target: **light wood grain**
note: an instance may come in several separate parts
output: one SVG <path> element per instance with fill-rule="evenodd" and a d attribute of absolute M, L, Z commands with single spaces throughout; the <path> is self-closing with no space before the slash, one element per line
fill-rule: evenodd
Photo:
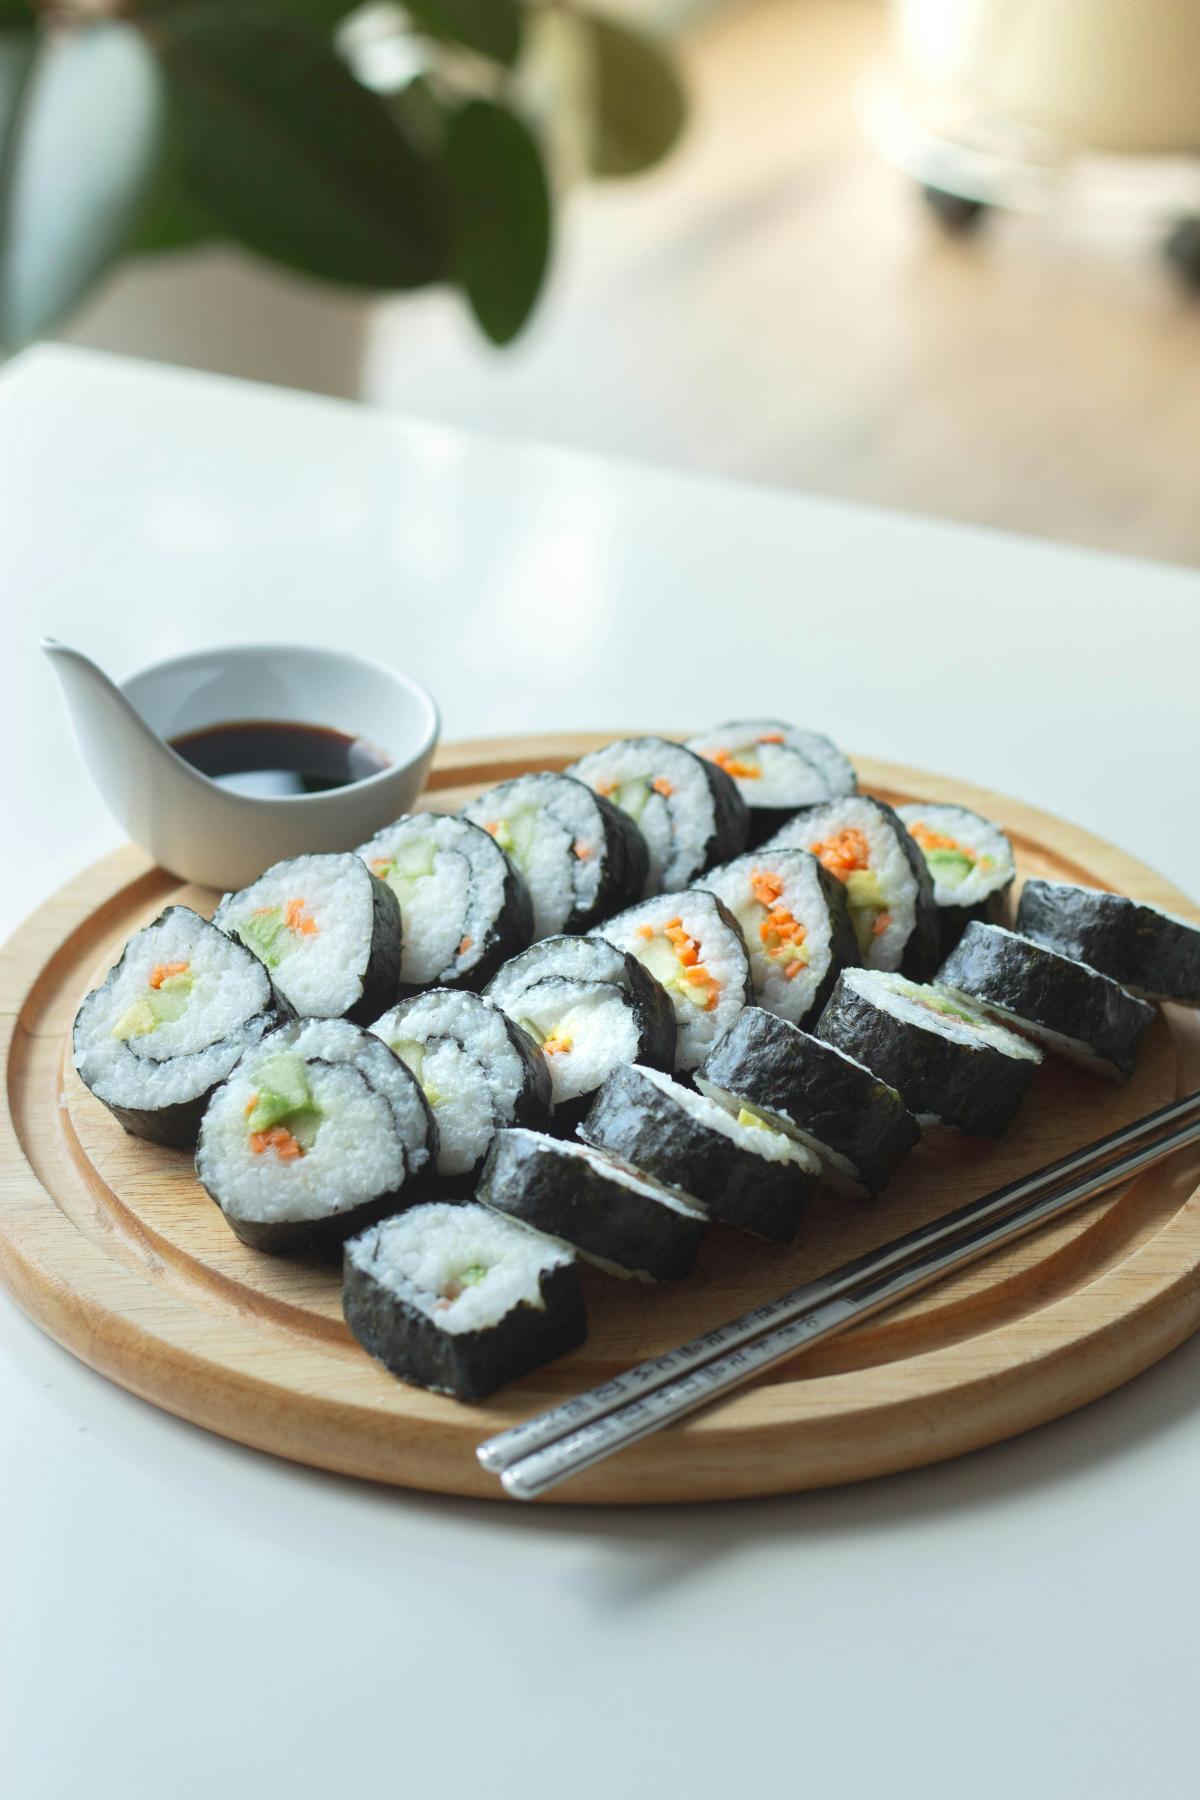
<path fill-rule="evenodd" d="M 215 1431 L 300 1462 L 404 1485 L 500 1498 L 499 1484 L 479 1470 L 472 1451 L 479 1439 L 1200 1084 L 1200 1028 L 1193 1016 L 1168 1008 L 1150 1031 L 1135 1081 L 1121 1089 L 1049 1063 L 1009 1137 L 999 1144 L 931 1136 L 910 1159 L 880 1205 L 857 1205 L 820 1193 L 794 1247 L 766 1247 L 721 1228 L 710 1233 L 692 1281 L 659 1289 L 585 1276 L 592 1331 L 585 1349 L 478 1407 L 466 1407 L 398 1384 L 359 1350 L 341 1320 L 337 1274 L 322 1266 L 260 1257 L 239 1244 L 193 1179 L 190 1158 L 126 1137 L 70 1070 L 68 1030 L 81 996 L 110 964 L 127 935 L 175 899 L 209 909 L 214 896 L 182 885 L 128 848 L 88 871 L 48 903 L 0 952 L 0 1007 L 7 1066 L 0 1126 L 0 1276 L 28 1313 L 75 1354 L 139 1395 Z M 1188 1155 L 805 1358 L 675 1429 L 586 1474 L 558 1499 L 612 1502 L 695 1500 L 788 1491 L 915 1466 L 1005 1437 L 1089 1401 L 1146 1367 L 1200 1325 L 1200 1156 Z M 1013 835 L 1022 872 L 1081 878 L 1188 911 L 1189 903 L 1151 870 L 1086 834 L 1013 801 L 932 775 L 860 761 L 863 784 L 888 798 L 957 799 L 999 819 Z M 428 798 L 440 806 L 516 768 L 561 766 L 605 734 L 450 745 L 439 754 Z"/>

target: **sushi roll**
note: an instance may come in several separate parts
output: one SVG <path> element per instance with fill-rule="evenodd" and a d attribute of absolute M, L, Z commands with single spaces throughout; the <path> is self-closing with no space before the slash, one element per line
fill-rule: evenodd
<path fill-rule="evenodd" d="M 194 1146 L 206 1104 L 243 1054 L 292 1016 L 260 960 L 187 907 L 173 906 L 133 936 L 101 986 L 86 995 L 73 1024 L 73 1061 L 82 1081 L 129 1133 L 168 1146 Z"/>
<path fill-rule="evenodd" d="M 335 1250 L 346 1237 L 417 1199 L 436 1162 L 438 1129 L 420 1086 L 407 1068 L 380 1039 L 342 1020 L 313 1020 L 283 1026 L 247 1052 L 211 1100 L 201 1124 L 196 1158 L 197 1176 L 240 1240 L 255 1249 L 275 1253 Z"/>
<path fill-rule="evenodd" d="M 673 1006 L 677 1030 L 675 1068 L 685 1072 L 695 1068 L 752 997 L 750 962 L 741 929 L 719 898 L 701 888 L 681 893 L 657 896 L 623 912 L 600 928 L 605 940 L 631 955 L 661 983 Z"/>
<path fill-rule="evenodd" d="M 747 808 L 735 782 L 725 771 L 681 745 L 654 736 L 621 740 L 581 758 L 567 770 L 601 796 L 610 799 L 635 821 L 648 846 L 649 866 L 643 897 L 687 887 L 705 870 L 740 853 L 746 847 L 749 822 Z"/>
<path fill-rule="evenodd" d="M 212 922 L 242 943 L 260 959 L 295 1012 L 303 1017 L 345 1018 L 354 1023 L 368 1022 L 394 1001 L 401 962 L 402 924 L 395 895 L 351 853 L 307 855 L 275 864 L 247 888 L 223 897 Z"/>
<path fill-rule="evenodd" d="M 693 1271 L 696 1251 L 708 1225 L 707 1214 L 687 1196 L 665 1186 L 632 1167 L 576 1141 L 564 1141 L 520 1128 L 498 1132 L 480 1179 L 476 1198 L 503 1213 L 575 1247 L 586 1258 L 610 1273 L 650 1280 L 684 1279 Z"/>
<path fill-rule="evenodd" d="M 521 872 L 532 897 L 534 938 L 563 933 L 583 933 L 642 894 L 648 873 L 648 853 L 645 840 L 629 815 L 568 774 L 532 773 L 496 785 L 462 808 L 460 816 L 486 829 Z"/>
<path fill-rule="evenodd" d="M 798 809 L 853 794 L 858 786 L 853 766 L 828 737 L 773 720 L 751 720 L 726 723 L 689 740 L 686 746 L 724 770 L 734 780 L 749 810 L 751 846 L 762 843 Z"/>
<path fill-rule="evenodd" d="M 915 979 L 925 979 L 937 964 L 940 932 L 930 876 L 923 855 L 894 810 L 882 802 L 865 796 L 853 796 L 800 812 L 771 839 L 768 848 L 797 847 L 810 851 L 845 887 L 850 918 L 856 934 L 860 962 L 871 969 L 900 970 Z"/>
<path fill-rule="evenodd" d="M 1124 1081 L 1132 1074 L 1140 1041 L 1154 1014 L 1154 1008 L 1097 970 L 1002 927 L 975 922 L 968 925 L 959 944 L 938 970 L 937 985 L 973 999 L 988 1013 L 1081 1067 Z"/>
<path fill-rule="evenodd" d="M 845 970 L 816 1028 L 817 1037 L 854 1058 L 898 1091 L 920 1124 L 945 1124 L 971 1136 L 1001 1136 L 1007 1130 L 1043 1057 L 1035 1046 L 990 1018 L 985 1011 L 957 994 L 911 982 L 899 974 L 859 969 Z"/>
<path fill-rule="evenodd" d="M 404 924 L 404 944 L 398 979 L 402 994 L 438 984 L 481 988 L 503 961 L 532 941 L 533 913 L 529 892 L 519 872 L 488 833 L 468 820 L 431 813 L 419 813 L 401 818 L 359 849 L 358 855 L 388 887 L 398 901 Z M 397 996 L 394 990 L 376 1013 Z"/>
<path fill-rule="evenodd" d="M 375 1225 L 345 1244 L 342 1301 L 346 1324 L 366 1350 L 403 1381 L 466 1401 L 481 1399 L 503 1385 L 579 1347 L 586 1338 L 586 1317 L 575 1260 L 571 1250 L 479 1204 L 423 1204 Z"/>
<path fill-rule="evenodd" d="M 796 1024 L 822 1009 L 843 967 L 858 961 L 857 939 L 850 918 L 844 886 L 807 850 L 780 848 L 755 851 L 706 874 L 704 884 L 725 903 L 741 926 L 749 952 L 752 981 L 757 1004 Z"/>
<path fill-rule="evenodd" d="M 626 1065 L 612 1071 L 577 1134 L 585 1142 L 616 1157 L 700 1203 L 712 1217 L 767 1239 L 788 1242 L 794 1237 L 820 1164 L 804 1144 L 754 1118 L 741 1122 L 725 1108 L 657 1071 Z"/>
<path fill-rule="evenodd" d="M 569 1133 L 586 1111 L 594 1093 L 617 1063 L 638 1061 L 670 1072 L 675 1062 L 676 1026 L 672 1002 L 660 984 L 635 958 L 597 937 L 559 937 L 544 940 L 504 965 L 491 982 L 485 994 L 537 1043 L 550 1072 L 555 1130 Z"/>
<path fill-rule="evenodd" d="M 851 1057 L 760 1008 L 747 1008 L 697 1072 L 696 1087 L 746 1124 L 765 1123 L 792 1136 L 812 1150 L 821 1163 L 823 1180 L 836 1191 L 851 1197 L 878 1196 L 901 1161 L 920 1140 L 920 1125 L 906 1108 L 899 1093 Z"/>
<path fill-rule="evenodd" d="M 913 802 L 897 808 L 898 815 L 922 852 L 931 878 L 939 922 L 941 954 L 949 954 L 971 918 L 1002 924 L 1008 917 L 1008 896 L 1015 877 L 1015 865 L 1011 842 L 998 826 L 973 811 L 958 806 Z"/>
<path fill-rule="evenodd" d="M 1125 896 L 1085 887 L 1034 878 L 1025 882 L 1015 922 L 1018 932 L 1067 957 L 1084 962 L 1144 999 L 1200 1007 L 1200 923 Z"/>
<path fill-rule="evenodd" d="M 419 1082 L 438 1123 L 437 1173 L 445 1179 L 466 1180 L 479 1168 L 497 1129 L 513 1124 L 543 1126 L 549 1121 L 551 1085 L 548 1065 L 533 1040 L 490 1001 L 463 989 L 435 988 L 405 1000 L 370 1027 L 404 1063 Z"/>

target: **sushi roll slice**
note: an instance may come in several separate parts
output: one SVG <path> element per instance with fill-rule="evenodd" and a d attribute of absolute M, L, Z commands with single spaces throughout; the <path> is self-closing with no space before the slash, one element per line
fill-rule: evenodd
<path fill-rule="evenodd" d="M 762 843 L 798 809 L 849 795 L 857 791 L 857 779 L 851 763 L 828 737 L 773 720 L 743 720 L 722 725 L 689 740 L 686 746 L 724 770 L 735 782 L 749 810 L 751 845 Z"/>
<path fill-rule="evenodd" d="M 583 1256 L 610 1273 L 650 1280 L 685 1279 L 693 1270 L 696 1251 L 708 1225 L 707 1214 L 687 1196 L 665 1186 L 632 1167 L 579 1142 L 565 1141 L 522 1129 L 508 1129 L 497 1134 L 480 1180 L 476 1197 L 502 1213 L 574 1246 Z"/>
<path fill-rule="evenodd" d="M 1002 924 L 1008 916 L 1008 896 L 1015 877 L 1015 865 L 1011 842 L 998 826 L 973 811 L 958 806 L 913 802 L 897 808 L 898 814 L 923 854 L 933 885 L 934 900 L 938 908 L 941 954 L 949 954 L 972 918 Z"/>
<path fill-rule="evenodd" d="M 1085 887 L 1034 878 L 1025 882 L 1015 922 L 1018 932 L 1067 957 L 1084 962 L 1144 999 L 1200 1007 L 1200 923 L 1125 896 Z"/>
<path fill-rule="evenodd" d="M 628 1064 L 613 1071 L 599 1093 L 578 1134 L 583 1141 L 624 1161 L 668 1186 L 687 1193 L 717 1219 L 770 1240 L 792 1241 L 820 1167 L 816 1157 L 805 1145 L 782 1132 L 765 1127 L 757 1118 L 740 1121 L 721 1105 L 655 1071 Z"/>
<path fill-rule="evenodd" d="M 847 906 L 846 889 L 810 852 L 793 848 L 761 849 L 707 873 L 704 884 L 724 902 L 740 925 L 749 950 L 752 981 L 758 1005 L 796 1024 L 822 1009 L 843 967 L 858 961 L 858 943 Z"/>
<path fill-rule="evenodd" d="M 853 796 L 800 812 L 771 839 L 769 848 L 796 847 L 808 850 L 845 886 L 850 919 L 856 934 L 860 963 L 870 968 L 901 971 L 915 979 L 925 979 L 937 964 L 940 930 L 930 877 L 923 855 L 894 810 L 882 802 L 865 796 Z"/>
<path fill-rule="evenodd" d="M 638 1061 L 670 1072 L 675 1061 L 676 1027 L 672 1002 L 660 984 L 635 958 L 596 936 L 547 938 L 504 965 L 490 984 L 485 994 L 537 1043 L 550 1072 L 555 1130 L 569 1133 L 586 1111 L 596 1090 L 617 1063 Z"/>
<path fill-rule="evenodd" d="M 371 1027 L 416 1077 L 438 1122 L 437 1173 L 444 1178 L 465 1181 L 481 1164 L 497 1129 L 513 1124 L 543 1126 L 549 1121 L 551 1084 L 548 1066 L 534 1041 L 490 1001 L 463 989 L 435 988 L 401 1002 Z"/>
<path fill-rule="evenodd" d="M 1140 1041 L 1154 1014 L 1154 1008 L 1096 970 L 1005 928 L 976 922 L 968 925 L 960 942 L 938 971 L 937 985 L 973 999 L 988 1013 L 1081 1067 L 1124 1081 L 1132 1074 Z"/>
<path fill-rule="evenodd" d="M 394 1000 L 401 961 L 402 918 L 394 894 L 351 853 L 307 855 L 275 864 L 247 888 L 223 897 L 212 922 L 259 957 L 294 1011 L 302 1017 L 345 1018 L 356 1024 L 370 1021 Z"/>
<path fill-rule="evenodd" d="M 897 1090 L 920 1124 L 945 1124 L 971 1136 L 1001 1136 L 1007 1130 L 1043 1057 L 1029 1041 L 990 1019 L 985 1011 L 957 994 L 911 982 L 899 974 L 861 969 L 845 970 L 815 1030 L 818 1038 L 851 1056 Z"/>
<path fill-rule="evenodd" d="M 562 933 L 583 933 L 642 894 L 649 871 L 646 842 L 630 816 L 569 775 L 542 772 L 499 783 L 461 809 L 461 816 L 487 830 L 521 872 L 532 897 L 534 938 Z"/>
<path fill-rule="evenodd" d="M 611 919 L 600 929 L 604 938 L 620 950 L 631 954 L 663 987 L 673 1005 L 677 1030 L 675 1067 L 682 1072 L 694 1069 L 752 996 L 750 961 L 740 926 L 719 898 L 701 888 L 646 900 Z"/>
<path fill-rule="evenodd" d="M 413 1075 L 380 1039 L 342 1020 L 308 1020 L 279 1028 L 246 1054 L 212 1098 L 201 1124 L 196 1159 L 198 1177 L 240 1240 L 255 1249 L 275 1253 L 334 1251 L 346 1237 L 417 1199 L 437 1160 L 438 1136 L 435 1120 Z"/>
<path fill-rule="evenodd" d="M 917 1120 L 908 1112 L 899 1093 L 850 1056 L 760 1008 L 747 1008 L 697 1072 L 696 1086 L 746 1124 L 763 1123 L 789 1134 L 811 1149 L 821 1162 L 823 1180 L 836 1191 L 851 1197 L 877 1196 L 922 1134 Z"/>
<path fill-rule="evenodd" d="M 650 859 L 643 897 L 686 888 L 708 868 L 740 853 L 746 847 L 749 824 L 748 811 L 735 782 L 725 771 L 681 745 L 655 736 L 617 741 L 580 759 L 567 770 L 603 797 L 609 798 L 635 821 L 646 842 Z"/>
<path fill-rule="evenodd" d="M 529 892 L 519 872 L 488 833 L 468 820 L 430 813 L 406 816 L 383 830 L 357 853 L 397 899 L 404 924 L 404 944 L 398 979 L 402 993 L 436 985 L 481 988 L 503 961 L 532 941 L 533 913 Z M 382 1005 L 396 998 L 394 990 Z"/>
<path fill-rule="evenodd" d="M 207 1101 L 244 1053 L 292 1016 L 260 960 L 190 909 L 174 905 L 131 938 L 101 986 L 86 995 L 73 1024 L 73 1061 L 82 1081 L 129 1133 L 172 1147 L 194 1146 Z"/>
<path fill-rule="evenodd" d="M 481 1205 L 423 1204 L 375 1225 L 345 1244 L 342 1301 L 346 1324 L 367 1351 L 403 1381 L 466 1401 L 481 1399 L 503 1385 L 579 1347 L 586 1338 L 586 1315 L 572 1251 Z"/>

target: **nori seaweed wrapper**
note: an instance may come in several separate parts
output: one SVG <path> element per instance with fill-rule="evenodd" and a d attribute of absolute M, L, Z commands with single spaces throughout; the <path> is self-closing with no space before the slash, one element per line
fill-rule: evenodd
<path fill-rule="evenodd" d="M 814 1176 L 795 1162 L 773 1161 L 750 1150 L 688 1111 L 641 1071 L 628 1065 L 615 1069 L 601 1089 L 578 1134 L 582 1140 L 633 1165 L 667 1185 L 685 1192 L 723 1222 L 770 1239 L 786 1242 L 793 1240 L 814 1183 Z"/>
<path fill-rule="evenodd" d="M 494 1141 L 476 1191 L 476 1199 L 549 1235 L 567 1241 L 583 1253 L 627 1271 L 657 1279 L 682 1279 L 690 1275 L 708 1220 L 700 1210 L 686 1211 L 671 1203 L 675 1196 L 659 1200 L 625 1185 L 619 1177 L 624 1172 L 654 1187 L 652 1178 L 633 1168 L 607 1170 L 585 1155 L 572 1152 L 552 1138 L 516 1131 L 501 1131 Z"/>
<path fill-rule="evenodd" d="M 895 1015 L 842 980 L 816 1028 L 818 1037 L 851 1055 L 896 1089 L 914 1115 L 931 1116 L 971 1136 L 1003 1136 L 1030 1085 L 1039 1062 L 1031 1057 L 1015 1057 L 981 1040 L 975 1046 L 943 1035 L 935 1029 L 933 1012 L 928 1027 Z"/>
<path fill-rule="evenodd" d="M 402 1299 L 372 1273 L 353 1264 L 347 1254 L 343 1266 L 342 1308 L 347 1325 L 366 1350 L 403 1381 L 465 1401 L 480 1400 L 500 1387 L 578 1348 L 586 1340 L 587 1322 L 578 1273 L 573 1263 L 540 1272 L 539 1281 L 543 1309 L 521 1302 L 489 1328 L 451 1334 L 441 1329 L 419 1308 Z"/>
<path fill-rule="evenodd" d="M 1169 916 L 1156 908 L 1118 894 L 1031 878 L 1024 887 L 1017 913 L 1017 931 L 1066 956 L 1084 962 L 1145 999 L 1200 1007 L 1200 925 Z"/>
<path fill-rule="evenodd" d="M 1020 1028 L 1052 1034 L 1084 1046 L 1114 1077 L 1127 1080 L 1132 1073 L 1140 1040 L 1155 1014 L 1152 1006 L 1130 994 L 1111 978 L 1044 946 L 991 925 L 972 923 L 937 975 L 938 985 L 957 989 Z M 1066 1046 L 1050 1043 L 1048 1047 L 1066 1054 Z"/>
<path fill-rule="evenodd" d="M 363 977 L 360 997 L 344 1015 L 348 1022 L 359 1025 L 369 1024 L 392 1004 L 396 995 L 402 958 L 403 932 L 401 912 L 396 895 L 387 883 L 368 870 L 371 883 L 372 909 L 371 946 Z"/>
<path fill-rule="evenodd" d="M 697 1073 L 697 1087 L 716 1098 L 732 1098 L 808 1140 L 822 1160 L 824 1179 L 843 1192 L 879 1194 L 908 1152 L 920 1141 L 920 1127 L 895 1089 L 814 1036 L 758 1008 L 747 1008 L 711 1052 Z"/>

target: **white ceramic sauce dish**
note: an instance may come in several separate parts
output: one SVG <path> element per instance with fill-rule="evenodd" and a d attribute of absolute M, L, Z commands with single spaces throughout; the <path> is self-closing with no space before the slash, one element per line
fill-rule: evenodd
<path fill-rule="evenodd" d="M 108 808 L 132 838 L 166 869 L 185 879 L 221 889 L 244 887 L 272 863 L 301 853 L 351 850 L 413 806 L 424 784 L 441 725 L 435 701 L 424 687 L 400 671 L 340 650 L 291 644 L 229 645 L 172 658 L 144 668 L 118 686 L 82 653 L 46 638 L 42 644 L 58 675 L 83 760 Z M 269 721 L 332 728 L 364 740 L 387 756 L 389 765 L 363 779 L 324 791 L 264 797 L 230 790 L 191 766 L 166 740 L 237 721 Z"/>

